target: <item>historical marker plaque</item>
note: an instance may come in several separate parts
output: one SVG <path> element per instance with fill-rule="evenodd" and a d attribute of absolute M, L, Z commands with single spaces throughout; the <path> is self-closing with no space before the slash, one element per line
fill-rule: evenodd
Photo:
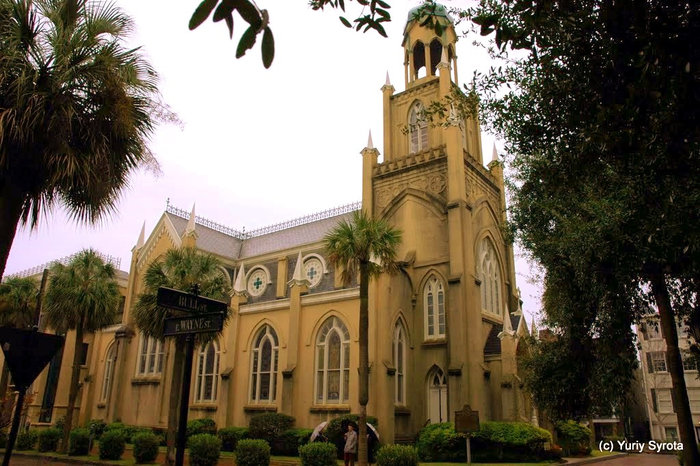
<path fill-rule="evenodd" d="M 478 411 L 472 411 L 469 405 L 465 405 L 461 411 L 455 411 L 455 431 L 461 433 L 473 433 L 479 430 L 480 426 L 479 421 L 479 415 Z"/>

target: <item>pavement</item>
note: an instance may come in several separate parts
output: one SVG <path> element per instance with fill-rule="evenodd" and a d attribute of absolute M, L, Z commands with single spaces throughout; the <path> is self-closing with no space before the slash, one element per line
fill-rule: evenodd
<path fill-rule="evenodd" d="M 613 455 L 591 458 L 564 458 L 568 464 L 576 464 L 577 466 L 587 464 L 595 463 L 600 466 L 678 466 L 678 461 L 675 455 L 639 454 L 627 454 L 622 453 Z"/>

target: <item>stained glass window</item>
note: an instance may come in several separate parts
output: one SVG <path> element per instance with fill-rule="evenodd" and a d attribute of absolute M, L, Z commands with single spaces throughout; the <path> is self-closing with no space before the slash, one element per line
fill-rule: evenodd
<path fill-rule="evenodd" d="M 348 401 L 349 371 L 349 332 L 343 323 L 336 317 L 330 317 L 324 323 L 318 333 L 316 357 L 316 403 L 344 403 Z"/>
<path fill-rule="evenodd" d="M 276 387 L 278 367 L 278 338 L 273 328 L 269 325 L 264 325 L 258 332 L 253 344 L 252 353 L 250 396 L 251 403 L 263 403 L 276 401 Z"/>

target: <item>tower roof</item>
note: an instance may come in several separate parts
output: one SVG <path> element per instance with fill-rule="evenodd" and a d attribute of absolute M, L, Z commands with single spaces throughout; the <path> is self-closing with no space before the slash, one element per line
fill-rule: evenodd
<path fill-rule="evenodd" d="M 450 16 L 446 7 L 436 2 L 433 7 L 429 5 L 422 4 L 413 8 L 409 11 L 407 19 L 407 23 L 411 23 L 410 22 L 424 16 L 429 15 L 446 18 L 450 23 L 455 24 L 451 16 Z"/>

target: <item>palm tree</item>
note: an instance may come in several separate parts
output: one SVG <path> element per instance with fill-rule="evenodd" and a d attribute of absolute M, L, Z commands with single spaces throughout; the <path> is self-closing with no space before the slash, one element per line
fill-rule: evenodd
<path fill-rule="evenodd" d="M 19 223 L 35 229 L 41 214 L 60 202 L 77 221 L 93 223 L 114 211 L 117 198 L 128 182 L 129 175 L 137 168 L 158 166 L 146 146 L 156 122 L 171 115 L 157 101 L 156 74 L 137 49 L 125 49 L 123 40 L 132 28 L 132 20 L 112 4 L 89 0 L 0 0 L 0 219 L 0 279 Z"/>
<path fill-rule="evenodd" d="M 187 291 L 192 291 L 196 284 L 199 295 L 228 302 L 229 283 L 220 266 L 220 262 L 212 255 L 199 252 L 194 248 L 169 249 L 162 259 L 152 262 L 148 267 L 144 275 L 144 293 L 138 296 L 133 315 L 135 323 L 146 336 L 164 340 L 163 332 L 164 320 L 171 311 L 157 305 L 157 288 L 164 287 Z M 184 336 L 176 336 L 175 341 L 172 382 L 170 393 L 167 438 L 168 451 L 165 459 L 172 465 L 178 420 L 178 409 L 185 358 L 186 340 Z M 216 333 L 198 335 L 199 343 L 203 344 L 216 337 Z M 224 319 L 225 323 L 231 315 L 229 311 Z"/>
<path fill-rule="evenodd" d="M 396 250 L 401 241 L 401 232 L 393 228 L 381 219 L 373 219 L 362 210 L 354 211 L 352 222 L 342 221 L 325 236 L 324 241 L 330 263 L 341 267 L 343 282 L 348 283 L 359 273 L 360 299 L 359 324 L 359 399 L 360 405 L 358 439 L 358 464 L 362 466 L 367 465 L 367 444 L 366 407 L 369 400 L 368 371 L 368 287 L 370 278 L 384 271 L 391 272 L 397 270 L 396 257 Z"/>
<path fill-rule="evenodd" d="M 35 310 L 38 291 L 37 281 L 30 277 L 10 277 L 0 285 L 0 326 L 8 326 L 18 328 L 29 328 L 35 324 Z M 2 374 L 0 376 L 0 398 L 4 397 L 7 390 L 9 375 L 9 368 L 7 364 L 3 364 Z"/>
<path fill-rule="evenodd" d="M 96 251 L 90 249 L 81 251 L 74 256 L 67 265 L 56 263 L 50 269 L 50 278 L 44 304 L 44 309 L 47 325 L 59 333 L 75 330 L 75 339 L 70 388 L 61 449 L 66 451 L 73 418 L 73 412 L 78 392 L 79 377 L 83 350 L 83 336 L 85 332 L 94 332 L 113 323 L 119 306 L 120 296 L 115 269 L 112 265 L 103 261 Z"/>

